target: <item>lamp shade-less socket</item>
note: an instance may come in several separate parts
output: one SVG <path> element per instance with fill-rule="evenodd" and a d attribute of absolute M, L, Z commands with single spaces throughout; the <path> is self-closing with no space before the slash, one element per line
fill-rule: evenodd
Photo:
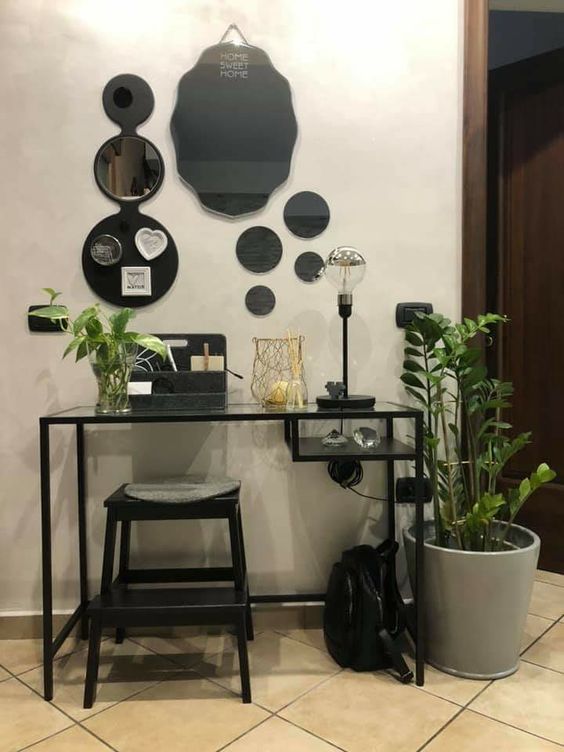
<path fill-rule="evenodd" d="M 421 302 L 410 302 L 406 303 L 398 303 L 396 307 L 396 325 L 400 328 L 406 328 L 413 320 L 417 313 L 421 313 L 428 314 L 433 312 L 433 307 L 431 303 Z"/>
<path fill-rule="evenodd" d="M 62 326 L 63 320 L 52 321 L 52 320 L 43 317 L 30 315 L 34 311 L 45 307 L 45 303 L 40 305 L 30 305 L 28 308 L 28 327 L 30 332 L 53 333 L 59 333 L 63 331 Z"/>
<path fill-rule="evenodd" d="M 416 500 L 416 479 L 413 477 L 399 477 L 396 482 L 396 503 L 414 504 Z M 432 487 L 429 479 L 425 476 L 423 486 L 423 500 L 425 504 L 432 500 Z"/>

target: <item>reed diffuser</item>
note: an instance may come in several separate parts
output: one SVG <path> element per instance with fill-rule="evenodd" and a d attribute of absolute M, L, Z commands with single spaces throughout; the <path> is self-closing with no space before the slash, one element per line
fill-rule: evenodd
<path fill-rule="evenodd" d="M 301 345 L 301 338 L 299 334 L 293 335 L 288 329 L 287 336 L 291 375 L 286 391 L 286 410 L 302 410 L 307 407 L 308 401 L 307 390 L 303 375 L 303 357 Z"/>

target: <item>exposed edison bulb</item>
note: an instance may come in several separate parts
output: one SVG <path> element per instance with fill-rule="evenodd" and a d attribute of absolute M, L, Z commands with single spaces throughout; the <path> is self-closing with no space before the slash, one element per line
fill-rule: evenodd
<path fill-rule="evenodd" d="M 366 268 L 366 262 L 364 258 L 355 248 L 346 246 L 340 246 L 333 250 L 327 258 L 324 267 L 324 271 L 325 275 L 331 284 L 337 289 L 340 294 L 350 294 L 362 280 L 364 276 Z"/>

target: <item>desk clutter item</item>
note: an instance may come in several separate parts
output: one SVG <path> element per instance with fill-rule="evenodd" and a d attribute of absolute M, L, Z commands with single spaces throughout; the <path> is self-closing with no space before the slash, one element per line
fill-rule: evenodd
<path fill-rule="evenodd" d="M 156 409 L 165 410 L 223 408 L 227 405 L 227 368 L 226 337 L 221 334 L 166 333 L 157 335 L 164 343 L 167 350 L 167 358 L 164 362 L 149 351 L 139 350 L 129 386 L 130 400 L 133 409 Z"/>
<path fill-rule="evenodd" d="M 263 50 L 248 43 L 236 26 L 232 24 L 219 42 L 203 51 L 195 66 L 182 77 L 178 86 L 177 100 L 171 121 L 171 129 L 176 155 L 178 173 L 185 183 L 193 187 L 203 208 L 230 217 L 235 217 L 257 211 L 266 205 L 273 190 L 287 180 L 297 132 L 297 127 L 288 80 L 274 68 L 269 57 Z"/>
<path fill-rule="evenodd" d="M 127 627 L 204 625 L 221 624 L 234 626 L 237 637 L 243 703 L 251 703 L 251 691 L 247 641 L 254 637 L 248 585 L 245 553 L 239 499 L 240 482 L 227 479 L 210 479 L 188 476 L 182 480 L 177 478 L 149 483 L 120 486 L 104 503 L 107 515 L 100 593 L 90 602 L 87 612 L 91 622 L 83 707 L 91 708 L 95 702 L 102 630 L 109 627 L 116 629 L 116 642 L 123 642 Z M 198 568 L 130 568 L 129 554 L 132 522 L 172 521 L 221 519 L 228 520 L 231 552 L 231 566 Z M 115 580 L 113 572 L 118 522 L 121 527 L 119 570 Z M 201 583 L 196 587 L 165 587 L 171 583 Z M 133 584 L 162 585 L 158 587 L 128 588 Z M 217 587 L 208 583 L 231 582 L 229 587 Z"/>
<path fill-rule="evenodd" d="M 255 349 L 251 387 L 251 391 L 254 398 L 258 403 L 264 406 L 286 406 L 290 409 L 300 409 L 307 406 L 307 392 L 303 359 L 303 345 L 305 338 L 299 334 L 293 335 L 289 334 L 286 338 L 253 338 Z"/>
<path fill-rule="evenodd" d="M 157 148 L 149 141 L 136 133 L 136 128 L 151 115 L 154 105 L 154 97 L 149 85 L 138 76 L 123 74 L 112 78 L 103 90 L 103 105 L 107 116 L 122 127 L 121 133 L 108 139 L 98 151 L 94 163 L 94 177 L 99 188 L 108 198 L 119 203 L 120 211 L 101 220 L 91 231 L 85 241 L 82 256 L 83 271 L 88 284 L 98 296 L 115 305 L 138 307 L 147 305 L 161 298 L 172 286 L 178 270 L 178 254 L 174 241 L 166 229 L 156 220 L 138 211 L 140 204 L 157 193 L 164 179 L 164 162 Z"/>

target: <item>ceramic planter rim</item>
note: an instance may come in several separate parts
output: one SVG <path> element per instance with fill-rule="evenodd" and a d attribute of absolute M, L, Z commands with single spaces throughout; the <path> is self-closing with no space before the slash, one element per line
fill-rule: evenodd
<path fill-rule="evenodd" d="M 446 555 L 458 555 L 481 556 L 490 555 L 501 556 L 506 556 L 517 555 L 523 551 L 540 546 L 540 539 L 538 535 L 528 528 L 516 524 L 512 524 L 511 529 L 522 531 L 531 537 L 531 542 L 525 546 L 520 546 L 512 550 L 500 551 L 470 551 L 443 547 L 430 542 L 426 538 L 424 541 L 424 546 L 432 549 L 441 551 Z M 404 529 L 404 533 L 415 540 L 415 525 L 410 525 Z M 425 522 L 424 529 L 431 526 L 433 523 L 432 519 Z M 508 524 L 499 520 L 498 524 L 504 527 Z"/>

